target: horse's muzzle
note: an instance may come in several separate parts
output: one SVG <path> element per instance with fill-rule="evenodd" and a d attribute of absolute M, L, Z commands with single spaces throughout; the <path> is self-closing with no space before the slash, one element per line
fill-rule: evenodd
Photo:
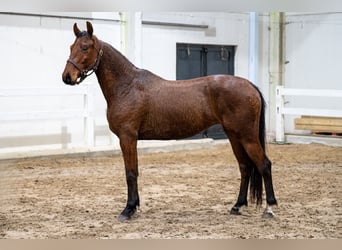
<path fill-rule="evenodd" d="M 75 85 L 75 82 L 73 82 L 69 73 L 67 73 L 64 77 L 63 75 L 63 79 L 62 77 L 64 83 L 68 85 Z"/>

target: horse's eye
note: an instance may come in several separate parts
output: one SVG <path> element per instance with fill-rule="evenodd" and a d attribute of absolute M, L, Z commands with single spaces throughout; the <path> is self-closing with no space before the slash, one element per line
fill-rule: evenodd
<path fill-rule="evenodd" d="M 82 45 L 82 47 L 81 47 L 83 51 L 87 51 L 89 47 L 88 45 Z"/>

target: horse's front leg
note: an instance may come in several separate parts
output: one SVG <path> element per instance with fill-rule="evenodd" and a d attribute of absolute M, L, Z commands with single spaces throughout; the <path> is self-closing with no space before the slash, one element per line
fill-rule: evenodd
<path fill-rule="evenodd" d="M 125 167 L 128 192 L 127 204 L 125 208 L 120 215 L 118 219 L 122 222 L 126 220 L 130 219 L 140 205 L 137 180 L 138 178 L 138 170 L 137 147 L 137 139 L 127 136 L 120 136 L 120 145 L 123 155 Z"/>

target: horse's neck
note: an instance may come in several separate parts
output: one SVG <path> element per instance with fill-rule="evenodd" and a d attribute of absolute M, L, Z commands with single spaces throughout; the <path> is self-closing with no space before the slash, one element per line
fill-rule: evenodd
<path fill-rule="evenodd" d="M 138 69 L 126 58 L 118 51 L 108 44 L 103 42 L 103 55 L 100 62 L 98 69 L 96 72 L 97 77 L 103 93 L 108 103 L 110 102 L 110 98 L 121 88 L 129 88 L 132 81 Z"/>

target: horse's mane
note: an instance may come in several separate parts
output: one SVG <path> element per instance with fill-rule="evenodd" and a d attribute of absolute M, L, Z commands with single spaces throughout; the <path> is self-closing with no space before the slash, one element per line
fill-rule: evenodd
<path fill-rule="evenodd" d="M 125 65 L 136 69 L 140 69 L 134 65 L 131 61 L 118 50 L 113 47 L 113 46 L 106 42 L 101 41 L 104 45 L 105 46 L 109 48 L 110 49 L 109 51 L 115 54 L 115 58 L 119 59 L 120 61 L 120 63 L 125 63 Z"/>

